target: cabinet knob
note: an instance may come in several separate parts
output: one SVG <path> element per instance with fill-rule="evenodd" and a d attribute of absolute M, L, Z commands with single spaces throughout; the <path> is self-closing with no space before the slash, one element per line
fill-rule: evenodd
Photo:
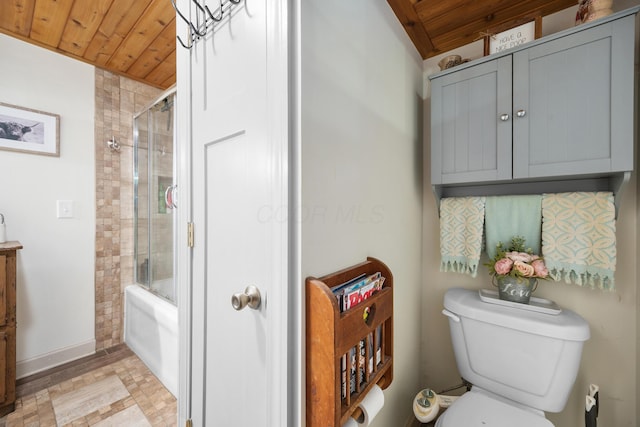
<path fill-rule="evenodd" d="M 519 117 L 520 118 L 525 116 L 526 115 L 526 111 L 522 109 L 516 112 L 517 117 Z"/>
<path fill-rule="evenodd" d="M 503 121 L 508 121 L 509 119 L 509 114 L 504 113 L 506 114 L 501 114 L 500 116 L 500 120 Z"/>

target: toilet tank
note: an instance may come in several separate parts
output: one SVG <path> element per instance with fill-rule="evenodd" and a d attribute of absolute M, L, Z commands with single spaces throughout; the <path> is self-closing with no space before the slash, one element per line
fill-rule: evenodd
<path fill-rule="evenodd" d="M 537 311 L 530 307 L 524 307 L 517 303 L 490 303 L 480 298 L 479 292 L 460 288 L 452 288 L 445 293 L 443 313 L 448 316 L 453 347 L 458 368 L 462 377 L 474 385 L 527 406 L 550 412 L 559 412 L 563 410 L 576 378 L 579 367 L 583 345 L 590 335 L 588 323 L 581 317 L 568 309 L 557 310 L 552 313 Z"/>

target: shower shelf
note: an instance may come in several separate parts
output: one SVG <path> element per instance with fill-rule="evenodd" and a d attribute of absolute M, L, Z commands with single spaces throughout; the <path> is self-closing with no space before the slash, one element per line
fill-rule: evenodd
<path fill-rule="evenodd" d="M 306 278 L 306 427 L 342 426 L 351 417 L 358 418 L 361 412 L 359 405 L 373 386 L 377 383 L 383 390 L 391 384 L 393 377 L 393 275 L 384 263 L 370 257 L 364 262 L 317 279 L 312 277 Z M 341 312 L 337 300 L 331 288 L 364 274 L 368 275 L 379 272 L 385 279 L 383 288 L 349 310 Z M 356 356 L 355 390 L 343 396 L 343 380 L 346 390 L 350 390 L 350 374 L 347 382 L 346 373 L 350 371 L 351 362 L 346 362 L 344 378 L 342 357 L 353 348 L 360 349 L 361 341 L 365 343 L 365 361 Z M 366 361 L 377 359 L 369 348 L 379 346 L 381 353 L 380 361 L 368 370 Z M 378 326 L 380 330 L 379 338 L 375 338 Z M 365 375 L 362 379 L 361 366 Z M 366 309 L 368 316 L 363 316 Z"/>

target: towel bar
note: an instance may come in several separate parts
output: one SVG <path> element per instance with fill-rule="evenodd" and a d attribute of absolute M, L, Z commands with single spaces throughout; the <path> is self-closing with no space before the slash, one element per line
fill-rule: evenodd
<path fill-rule="evenodd" d="M 594 177 L 580 177 L 558 180 L 515 182 L 495 182 L 489 183 L 433 185 L 432 189 L 436 202 L 436 207 L 440 216 L 440 199 L 448 197 L 485 196 L 514 195 L 573 192 L 579 191 L 588 192 L 595 192 L 610 191 L 614 194 L 615 216 L 617 220 L 620 210 L 621 198 L 623 191 L 630 179 L 631 172 L 627 171 L 604 176 Z"/>

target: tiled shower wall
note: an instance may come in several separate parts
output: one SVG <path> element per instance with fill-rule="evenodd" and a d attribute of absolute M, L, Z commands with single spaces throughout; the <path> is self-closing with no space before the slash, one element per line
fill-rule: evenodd
<path fill-rule="evenodd" d="M 95 318 L 96 350 L 108 348 L 122 342 L 123 328 L 123 295 L 124 287 L 133 282 L 133 213 L 133 116 L 159 97 L 162 91 L 158 89 L 96 68 L 95 89 L 96 106 L 95 127 L 96 185 L 96 227 Z M 110 149 L 106 144 L 114 136 L 120 147 L 119 153 Z"/>

